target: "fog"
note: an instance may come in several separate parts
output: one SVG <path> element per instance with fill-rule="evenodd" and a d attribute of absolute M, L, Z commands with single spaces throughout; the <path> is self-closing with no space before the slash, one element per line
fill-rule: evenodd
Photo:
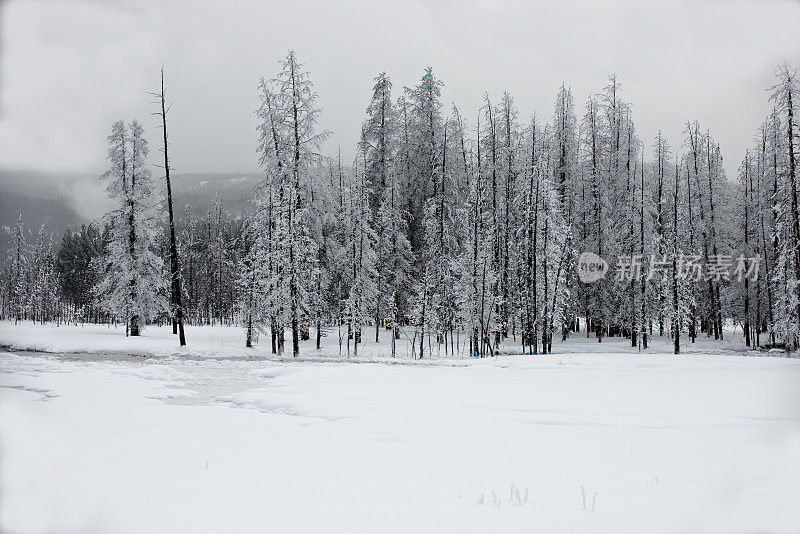
<path fill-rule="evenodd" d="M 323 110 L 320 127 L 335 132 L 324 148 L 332 154 L 340 145 L 347 159 L 353 154 L 375 74 L 385 69 L 393 79 L 395 96 L 417 81 L 428 64 L 445 84 L 443 101 L 457 105 L 473 125 L 485 91 L 496 100 L 507 89 L 515 97 L 522 121 L 534 113 L 549 121 L 557 88 L 563 81 L 572 87 L 579 117 L 590 92 L 599 92 L 614 72 L 622 83 L 624 99 L 633 104 L 636 124 L 649 156 L 659 128 L 669 139 L 674 150 L 681 151 L 684 121 L 696 119 L 720 141 L 728 175 L 734 175 L 758 125 L 770 108 L 766 89 L 772 84 L 771 65 L 786 58 L 800 66 L 800 3 L 789 1 L 695 1 L 529 2 L 517 1 L 333 2 L 310 0 L 289 3 L 245 0 L 236 3 L 156 0 L 40 1 L 10 0 L 2 3 L 2 53 L 0 57 L 0 168 L 99 174 L 105 166 L 105 138 L 113 120 L 139 118 L 152 140 L 154 162 L 160 134 L 149 91 L 157 89 L 162 62 L 166 67 L 172 164 L 176 172 L 250 172 L 255 170 L 257 80 L 276 74 L 279 60 L 292 47 L 312 74 Z"/>

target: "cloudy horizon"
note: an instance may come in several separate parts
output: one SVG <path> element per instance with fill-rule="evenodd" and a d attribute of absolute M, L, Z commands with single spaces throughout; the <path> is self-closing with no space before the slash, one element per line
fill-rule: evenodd
<path fill-rule="evenodd" d="M 601 6 L 590 2 L 540 3 L 475 1 L 464 4 L 443 0 L 400 3 L 346 2 L 334 8 L 321 1 L 303 1 L 290 8 L 278 8 L 276 3 L 244 2 L 222 8 L 222 4 L 175 1 L 161 5 L 151 0 L 28 2 L 9 0 L 1 5 L 2 29 L 0 74 L 0 169 L 97 174 L 105 168 L 106 136 L 114 119 L 140 119 L 151 141 L 151 162 L 156 162 L 160 136 L 149 91 L 157 89 L 162 62 L 166 67 L 172 165 L 177 173 L 256 172 L 257 80 L 274 76 L 286 51 L 293 48 L 313 76 L 322 112 L 319 126 L 334 133 L 324 148 L 331 155 L 340 146 L 346 159 L 353 156 L 375 75 L 385 70 L 394 82 L 393 97 L 417 82 L 428 64 L 442 82 L 445 109 L 455 104 L 472 127 L 485 94 L 496 101 L 507 89 L 515 99 L 521 122 L 534 115 L 549 122 L 557 89 L 563 81 L 572 89 L 579 118 L 589 94 L 600 92 L 613 72 L 622 83 L 623 99 L 632 104 L 637 129 L 649 160 L 654 137 L 661 129 L 675 152 L 682 153 L 682 131 L 686 120 L 697 120 L 720 141 L 728 178 L 732 178 L 770 104 L 768 100 L 773 64 L 785 60 L 800 65 L 800 3 L 791 1 L 607 2 Z"/>

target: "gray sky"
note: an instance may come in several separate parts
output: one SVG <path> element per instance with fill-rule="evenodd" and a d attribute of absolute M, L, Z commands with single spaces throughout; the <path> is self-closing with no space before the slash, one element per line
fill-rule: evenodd
<path fill-rule="evenodd" d="M 562 80 L 572 86 L 579 118 L 589 93 L 600 91 L 613 71 L 623 85 L 623 97 L 634 105 L 635 120 L 650 157 L 653 138 L 660 127 L 674 148 L 680 149 L 683 122 L 696 119 L 720 141 L 729 175 L 735 171 L 767 110 L 772 63 L 786 59 L 800 67 L 800 3 L 793 0 L 661 2 L 640 0 L 591 1 L 433 0 L 403 2 L 302 0 L 277 2 L 246 0 L 228 2 L 132 0 L 59 1 L 5 0 L 0 7 L 0 168 L 99 173 L 105 166 L 105 138 L 113 120 L 138 118 L 148 132 L 155 153 L 159 133 L 147 90 L 157 89 L 161 62 L 166 65 L 172 166 L 179 172 L 253 171 L 256 167 L 255 109 L 259 76 L 272 77 L 288 48 L 294 48 L 313 76 L 322 110 L 321 127 L 335 132 L 325 149 L 332 154 L 340 144 L 345 155 L 352 156 L 375 75 L 385 69 L 393 80 L 396 97 L 404 86 L 415 84 L 428 64 L 445 83 L 444 104 L 455 103 L 472 124 L 486 90 L 495 100 L 507 89 L 515 97 L 522 120 L 534 113 L 550 120 L 556 91 Z"/>

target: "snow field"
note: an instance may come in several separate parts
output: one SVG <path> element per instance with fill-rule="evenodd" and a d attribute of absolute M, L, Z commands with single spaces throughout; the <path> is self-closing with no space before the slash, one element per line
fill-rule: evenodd
<path fill-rule="evenodd" d="M 488 360 L 442 361 L 432 365 L 404 365 L 262 361 L 250 359 L 190 359 L 173 356 L 146 360 L 52 355 L 0 355 L 0 532 L 21 532 L 532 532 L 709 533 L 798 532 L 800 484 L 800 362 L 793 359 L 695 353 L 688 355 L 642 355 L 616 352 L 502 357 Z"/>

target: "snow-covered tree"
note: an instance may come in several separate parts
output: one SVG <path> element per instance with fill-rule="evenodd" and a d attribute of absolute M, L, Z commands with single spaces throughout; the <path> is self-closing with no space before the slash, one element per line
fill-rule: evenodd
<path fill-rule="evenodd" d="M 381 289 L 383 297 L 379 301 L 385 308 L 382 313 L 387 320 L 392 333 L 391 350 L 392 357 L 396 356 L 396 340 L 399 335 L 399 328 L 403 312 L 408 309 L 409 285 L 411 279 L 412 259 L 411 249 L 407 236 L 407 223 L 406 214 L 402 208 L 398 172 L 391 172 L 383 191 L 378 213 L 378 226 L 380 230 L 379 251 L 379 261 Z"/>
<path fill-rule="evenodd" d="M 142 127 L 137 121 L 132 121 L 129 130 L 121 120 L 113 125 L 109 140 L 108 158 L 111 168 L 103 175 L 109 197 L 119 206 L 107 216 L 112 229 L 104 260 L 104 276 L 95 290 L 102 307 L 109 313 L 126 321 L 126 331 L 133 336 L 138 336 L 148 320 L 152 319 L 167 311 L 166 282 L 163 277 L 163 260 L 155 252 L 156 244 L 161 232 L 159 203 L 161 199 L 147 165 L 148 148 Z"/>
<path fill-rule="evenodd" d="M 26 274 L 27 270 L 28 246 L 25 237 L 25 229 L 22 214 L 20 214 L 12 235 L 12 242 L 8 252 L 9 256 L 8 261 L 9 268 L 8 281 L 8 291 L 10 306 L 10 315 L 14 317 L 15 322 L 17 322 L 25 317 L 25 296 L 27 293 L 27 281 Z"/>
<path fill-rule="evenodd" d="M 317 133 L 316 128 L 320 111 L 316 106 L 317 97 L 309 74 L 298 60 L 293 50 L 281 63 L 282 71 L 269 82 L 262 81 L 259 87 L 261 102 L 257 115 L 261 122 L 259 143 L 260 165 L 265 176 L 265 182 L 257 191 L 256 203 L 258 207 L 257 216 L 263 223 L 249 225 L 259 231 L 253 242 L 252 265 L 259 270 L 259 276 L 268 280 L 266 292 L 259 299 L 269 316 L 273 317 L 280 347 L 282 347 L 283 327 L 290 326 L 292 334 L 292 354 L 298 356 L 301 330 L 309 321 L 309 313 L 317 278 L 317 244 L 314 240 L 312 201 L 314 185 L 314 170 L 321 160 L 318 148 L 328 133 Z"/>
<path fill-rule="evenodd" d="M 351 333 L 354 341 L 354 354 L 358 355 L 358 346 L 362 341 L 362 329 L 373 312 L 378 293 L 376 283 L 378 276 L 377 262 L 378 258 L 377 254 L 378 238 L 372 224 L 372 215 L 370 209 L 370 198 L 364 163 L 356 160 L 350 179 L 346 227 L 345 246 L 342 253 L 346 254 L 348 290 L 345 312 L 348 322 L 348 340 L 347 344 L 349 353 L 349 338 Z"/>
<path fill-rule="evenodd" d="M 57 303 L 57 279 L 55 269 L 55 258 L 53 248 L 52 234 L 46 233 L 45 224 L 41 224 L 37 235 L 35 247 L 32 251 L 31 268 L 28 274 L 30 278 L 30 289 L 26 295 L 27 307 L 30 311 L 30 318 L 34 321 L 38 321 L 42 323 L 49 321 L 54 316 Z"/>
<path fill-rule="evenodd" d="M 387 281 L 393 277 L 392 266 L 384 254 L 391 253 L 392 246 L 384 246 L 385 241 L 397 238 L 397 231 L 390 226 L 395 222 L 391 215 L 385 220 L 380 212 L 386 199 L 386 191 L 392 180 L 396 181 L 396 157 L 398 146 L 398 118 L 391 96 L 392 83 L 383 71 L 376 77 L 371 100 L 367 110 L 367 118 L 363 123 L 360 145 L 365 161 L 366 192 L 369 196 L 371 212 L 371 219 L 374 223 L 377 241 L 376 248 L 376 302 L 374 307 L 375 313 L 375 341 L 379 341 L 380 323 L 384 316 L 384 308 L 395 306 L 394 297 L 390 295 L 386 298 Z M 395 187 L 390 194 L 390 202 L 398 192 Z M 384 223 L 391 225 L 386 227 Z M 388 235 L 393 232 L 393 236 Z"/>
<path fill-rule="evenodd" d="M 776 264 L 777 276 L 785 293 L 786 305 L 779 325 L 787 350 L 797 348 L 800 343 L 800 209 L 798 205 L 797 164 L 798 150 L 795 145 L 799 129 L 796 116 L 800 94 L 796 71 L 787 62 L 776 67 L 775 71 L 776 83 L 772 90 L 771 100 L 775 103 L 779 116 L 780 128 L 783 140 L 780 159 L 776 153 L 775 160 L 776 172 L 780 177 L 780 191 L 776 199 L 776 233 L 780 247 Z M 775 150 L 779 142 L 776 134 Z"/>

